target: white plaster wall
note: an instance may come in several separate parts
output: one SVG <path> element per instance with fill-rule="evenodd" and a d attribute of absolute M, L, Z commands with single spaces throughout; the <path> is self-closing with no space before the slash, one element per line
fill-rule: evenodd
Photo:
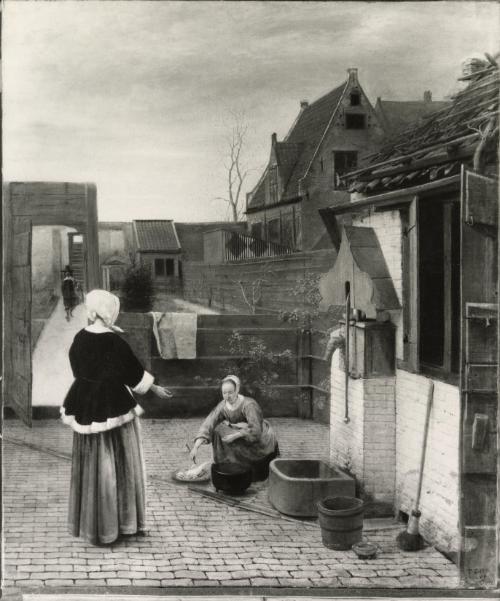
<path fill-rule="evenodd" d="M 420 522 L 422 535 L 428 540 L 446 550 L 456 550 L 458 537 L 459 499 L 459 448 L 460 402 L 458 387 L 434 380 L 434 395 L 427 446 L 427 450 L 420 507 L 422 514 Z M 409 514 L 415 500 L 429 382 L 428 378 L 397 369 L 396 388 L 396 508 Z"/>
<path fill-rule="evenodd" d="M 364 428 L 363 405 L 363 387 L 362 380 L 349 380 L 349 422 L 344 424 L 345 408 L 345 375 L 343 369 L 343 362 L 340 349 L 333 354 L 331 366 L 330 432 L 330 458 L 331 462 L 351 471 L 360 478 L 364 471 L 364 461 L 363 444 Z"/>
<path fill-rule="evenodd" d="M 331 369 L 330 461 L 342 467 L 348 467 L 362 485 L 366 493 L 383 502 L 393 503 L 395 491 L 395 458 L 396 446 L 395 391 L 394 378 L 350 379 L 348 391 L 349 423 L 344 423 L 345 407 L 345 376 L 340 350 L 333 354 Z"/>
<path fill-rule="evenodd" d="M 60 294 L 60 271 L 68 262 L 68 244 L 67 233 L 75 229 L 62 226 L 33 226 L 32 231 L 32 288 L 34 293 L 45 291 Z M 56 238 L 53 237 L 55 232 Z"/>
<path fill-rule="evenodd" d="M 398 210 L 394 210 L 375 213 L 362 217 L 357 217 L 352 224 L 367 227 L 372 227 L 376 233 L 391 277 L 394 285 L 397 296 L 401 305 L 403 301 L 402 285 L 402 227 L 400 215 Z M 396 337 L 396 356 L 403 360 L 403 336 L 402 311 L 398 310 L 396 311 L 391 311 L 391 320 L 397 326 Z"/>

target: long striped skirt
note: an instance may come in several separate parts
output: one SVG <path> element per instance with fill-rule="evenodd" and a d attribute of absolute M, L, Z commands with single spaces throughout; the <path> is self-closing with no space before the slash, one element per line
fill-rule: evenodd
<path fill-rule="evenodd" d="M 101 433 L 89 434 L 80 434 L 74 431 L 68 521 L 70 535 L 84 538 L 93 544 L 109 544 L 117 540 L 120 534 L 129 535 L 145 530 L 145 473 L 139 419 L 135 419 L 121 426 Z"/>

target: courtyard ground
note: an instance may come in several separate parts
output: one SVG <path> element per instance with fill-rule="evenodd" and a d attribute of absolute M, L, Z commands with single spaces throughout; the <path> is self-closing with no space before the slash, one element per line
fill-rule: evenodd
<path fill-rule="evenodd" d="M 187 442 L 191 442 L 201 420 L 195 419 L 142 420 L 148 483 L 149 532 L 146 536 L 131 536 L 113 545 L 96 547 L 68 535 L 66 528 L 66 512 L 70 471 L 71 431 L 56 420 L 36 420 L 31 430 L 16 420 L 4 421 L 4 588 L 11 594 L 17 590 L 48 592 L 47 587 L 72 587 L 70 591 L 109 590 L 146 591 L 146 587 L 227 587 L 304 588 L 453 588 L 459 586 L 457 567 L 432 546 L 415 553 L 399 551 L 395 543 L 396 535 L 402 525 L 367 520 L 364 537 L 380 546 L 377 560 L 361 560 L 351 551 L 334 551 L 323 547 L 318 524 L 283 519 L 277 515 L 268 515 L 225 505 L 191 490 L 184 484 L 175 484 L 170 477 L 175 469 L 189 465 Z M 325 458 L 328 454 L 328 427 L 305 420 L 280 418 L 270 420 L 277 431 L 283 456 Z M 249 505 L 256 499 L 262 504 L 265 491 L 253 489 L 248 494 Z M 209 448 L 201 447 L 199 461 L 211 458 Z"/>

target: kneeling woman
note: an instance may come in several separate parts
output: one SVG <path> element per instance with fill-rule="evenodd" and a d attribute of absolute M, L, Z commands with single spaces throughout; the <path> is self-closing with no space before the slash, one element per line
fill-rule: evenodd
<path fill-rule="evenodd" d="M 202 444 L 212 443 L 215 463 L 230 463 L 252 468 L 253 480 L 262 480 L 267 478 L 269 462 L 280 454 L 277 441 L 274 431 L 268 422 L 264 420 L 261 408 L 254 399 L 239 394 L 240 382 L 238 376 L 228 375 L 222 382 L 222 395 L 223 399 L 206 418 L 199 430 L 190 456 L 195 462 L 198 449 Z"/>

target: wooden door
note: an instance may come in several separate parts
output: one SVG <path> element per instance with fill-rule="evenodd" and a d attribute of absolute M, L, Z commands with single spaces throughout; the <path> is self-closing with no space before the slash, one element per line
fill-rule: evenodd
<path fill-rule="evenodd" d="M 498 318 L 498 182 L 464 169 L 462 173 L 461 208 L 461 391 L 461 491 L 460 508 L 462 544 L 460 565 L 465 584 L 477 587 L 495 587 L 498 579 L 498 549 L 497 442 L 498 414 L 497 367 L 498 353 L 497 322 Z"/>
<path fill-rule="evenodd" d="M 31 222 L 29 218 L 11 216 L 9 206 L 4 209 L 4 333 L 3 345 L 4 367 L 2 389 L 4 403 L 13 409 L 18 417 L 31 427 L 31 394 L 32 376 L 31 353 Z"/>

